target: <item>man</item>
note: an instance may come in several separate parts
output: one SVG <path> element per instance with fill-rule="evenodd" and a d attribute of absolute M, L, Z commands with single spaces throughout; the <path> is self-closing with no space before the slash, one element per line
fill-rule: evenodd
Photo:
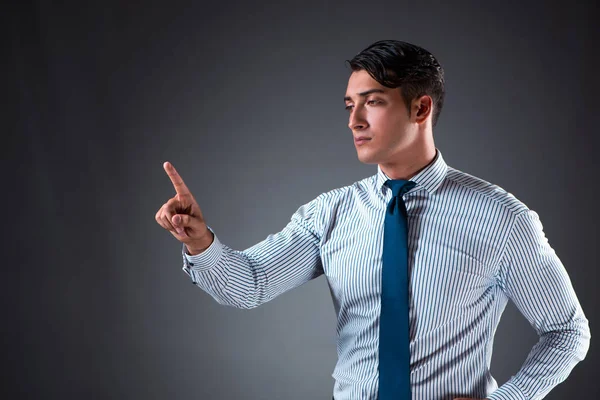
<path fill-rule="evenodd" d="M 344 99 L 359 161 L 379 165 L 376 174 L 351 185 L 326 192 L 298 208 L 285 228 L 244 251 L 236 251 L 221 243 L 212 229 L 205 224 L 200 208 L 171 163 L 163 165 L 178 193 L 157 211 L 156 221 L 183 243 L 184 272 L 219 303 L 241 308 L 255 307 L 324 273 L 330 286 L 338 321 L 338 362 L 333 373 L 335 399 L 417 399 L 430 400 L 464 398 L 513 399 L 540 399 L 568 376 L 574 365 L 586 356 L 591 335 L 588 324 L 563 265 L 546 239 L 537 213 L 502 188 L 448 166 L 434 144 L 433 130 L 442 109 L 444 94 L 444 72 L 434 56 L 424 49 L 401 41 L 380 41 L 366 48 L 349 62 L 352 69 Z M 508 299 L 512 300 L 541 337 L 520 370 L 499 388 L 490 371 L 493 336 Z M 407 185 L 405 193 L 391 188 L 395 185 Z"/>

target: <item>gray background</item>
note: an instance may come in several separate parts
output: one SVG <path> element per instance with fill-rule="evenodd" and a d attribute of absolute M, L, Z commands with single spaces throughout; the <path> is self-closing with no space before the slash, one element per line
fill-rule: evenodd
<path fill-rule="evenodd" d="M 316 279 L 256 309 L 244 311 L 222 306 L 192 284 L 183 271 L 179 243 L 156 223 L 153 215 L 174 193 L 161 164 L 170 160 L 183 176 L 222 242 L 240 251 L 283 229 L 295 209 L 322 193 L 374 174 L 377 166 L 361 164 L 357 158 L 342 101 L 349 73 L 344 62 L 377 39 L 401 39 L 421 45 L 436 55 L 446 71 L 447 97 L 434 138 L 449 165 L 504 187 L 540 215 L 548 239 L 567 268 L 594 335 L 597 325 L 598 209 L 596 205 L 598 122 L 598 9 L 594 2 L 533 3 L 371 2 L 176 3 L 142 2 L 20 3 L 8 7 L 2 26 L 6 52 L 3 145 L 5 278 L 3 287 L 5 362 L 2 392 L 15 398 L 176 399 L 314 399 L 331 397 L 335 361 L 335 316 L 324 276 Z M 511 303 L 503 315 L 495 342 L 492 371 L 500 385 L 516 372 L 538 336 Z M 593 338 L 589 354 L 547 399 L 598 398 L 598 360 Z"/>

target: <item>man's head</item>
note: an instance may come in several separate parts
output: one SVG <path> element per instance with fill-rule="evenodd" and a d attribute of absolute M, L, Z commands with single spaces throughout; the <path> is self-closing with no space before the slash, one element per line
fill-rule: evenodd
<path fill-rule="evenodd" d="M 430 96 L 433 101 L 432 127 L 435 127 L 443 106 L 445 92 L 444 85 L 444 73 L 443 69 L 435 57 L 428 51 L 418 46 L 405 42 L 394 40 L 383 40 L 375 43 L 363 50 L 352 59 L 347 61 L 353 71 L 364 70 L 381 85 L 390 88 L 399 88 L 403 99 L 410 115 L 410 105 L 411 101 L 424 95 Z"/>
<path fill-rule="evenodd" d="M 433 55 L 423 48 L 404 42 L 392 40 L 377 41 L 362 51 L 351 60 L 347 60 L 352 70 L 345 97 L 346 107 L 350 113 L 349 126 L 353 133 L 354 137 L 365 136 L 373 139 L 361 146 L 359 156 L 364 163 L 389 163 L 410 151 L 415 151 L 432 145 L 432 139 L 424 136 L 431 136 L 432 128 L 436 124 L 443 105 L 444 95 L 444 71 Z"/>

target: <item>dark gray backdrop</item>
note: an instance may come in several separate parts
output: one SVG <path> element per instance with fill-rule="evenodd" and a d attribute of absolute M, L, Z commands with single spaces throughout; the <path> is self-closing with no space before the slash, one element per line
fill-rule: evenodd
<path fill-rule="evenodd" d="M 331 398 L 335 361 L 335 317 L 325 278 L 316 279 L 254 310 L 244 311 L 222 306 L 192 284 L 181 270 L 180 244 L 153 220 L 157 209 L 175 194 L 161 164 L 171 160 L 193 191 L 208 221 L 225 244 L 243 250 L 283 228 L 295 210 L 321 193 L 376 173 L 376 166 L 358 162 L 342 101 L 349 73 L 343 62 L 377 39 L 401 39 L 421 45 L 437 56 L 446 71 L 448 97 L 433 137 L 449 165 L 502 186 L 540 214 L 548 240 L 566 266 L 595 336 L 598 254 L 596 187 L 599 169 L 597 121 L 598 11 L 593 1 L 555 5 L 545 2 L 492 3 L 364 2 L 183 3 L 145 2 L 20 3 L 9 7 L 3 27 L 8 50 L 4 145 L 5 277 L 2 293 L 5 310 L 5 367 L 3 391 L 20 399 L 90 398 L 99 399 L 306 399 Z M 516 372 L 538 337 L 511 303 L 502 317 L 495 343 L 492 370 L 500 385 Z M 599 362 L 593 338 L 590 353 L 547 399 L 595 398 L 600 394 L 595 378 Z"/>

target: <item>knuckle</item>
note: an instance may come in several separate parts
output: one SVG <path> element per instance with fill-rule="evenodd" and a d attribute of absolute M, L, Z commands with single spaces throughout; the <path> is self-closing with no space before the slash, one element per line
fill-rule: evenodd
<path fill-rule="evenodd" d="M 167 203 L 165 204 L 167 207 L 168 208 L 172 208 L 176 207 L 179 202 L 175 197 L 167 201 Z"/>

